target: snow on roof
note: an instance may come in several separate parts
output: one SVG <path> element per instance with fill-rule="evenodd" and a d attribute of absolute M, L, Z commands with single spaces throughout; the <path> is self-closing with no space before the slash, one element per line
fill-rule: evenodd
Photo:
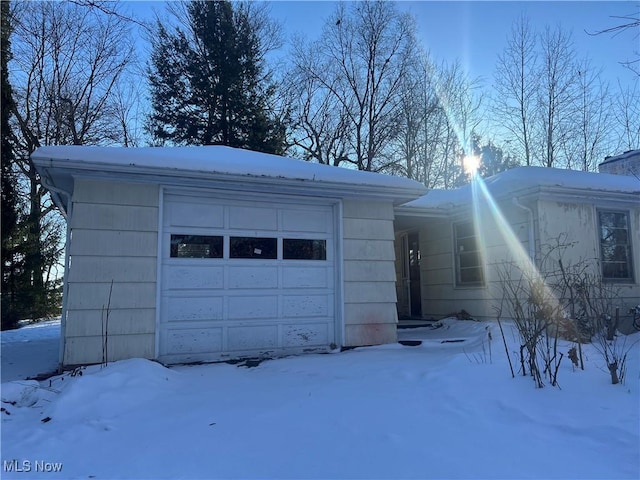
<path fill-rule="evenodd" d="M 270 154 L 222 146 L 158 147 L 129 148 L 117 147 L 75 146 L 47 146 L 37 149 L 32 155 L 32 159 L 40 168 L 81 168 L 87 170 L 99 170 L 107 168 L 111 171 L 137 171 L 146 170 L 158 172 L 158 170 L 240 176 L 274 178 L 315 182 L 326 182 L 354 186 L 365 186 L 396 189 L 406 189 L 408 197 L 417 196 L 425 192 L 426 188 L 418 182 L 405 178 L 344 168 L 338 168 Z"/>
<path fill-rule="evenodd" d="M 631 176 L 596 173 L 562 169 L 541 167 L 518 167 L 500 173 L 483 180 L 494 197 L 504 196 L 539 188 L 554 189 L 577 193 L 586 191 L 631 194 L 636 194 L 640 202 L 640 179 Z M 470 204 L 472 193 L 470 184 L 453 190 L 432 190 L 418 199 L 402 205 L 402 208 L 429 209 L 447 209 Z"/>
<path fill-rule="evenodd" d="M 630 150 L 618 155 L 606 157 L 604 161 L 599 165 L 604 165 L 609 163 L 613 163 L 618 161 L 627 159 L 632 158 L 638 156 L 640 159 L 640 149 L 636 150 Z"/>

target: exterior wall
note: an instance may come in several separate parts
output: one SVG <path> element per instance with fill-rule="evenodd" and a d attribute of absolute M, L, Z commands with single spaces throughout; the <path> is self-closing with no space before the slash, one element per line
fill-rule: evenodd
<path fill-rule="evenodd" d="M 582 203 L 571 203 L 546 200 L 538 200 L 537 204 L 539 236 L 541 240 L 538 246 L 538 258 L 542 257 L 545 252 L 559 244 L 572 245 L 563 252 L 563 262 L 571 264 L 581 261 L 593 261 L 599 258 L 599 249 L 596 212 L 594 205 Z M 554 266 L 547 266 L 548 270 Z"/>
<path fill-rule="evenodd" d="M 640 204 L 636 202 L 628 205 L 620 204 L 612 204 L 594 199 L 595 203 L 570 203 L 547 200 L 538 200 L 540 237 L 552 241 L 559 237 L 566 238 L 565 242 L 572 245 L 563 252 L 563 262 L 567 265 L 582 263 L 587 263 L 594 274 L 599 274 L 600 249 L 597 212 L 599 208 L 623 211 L 629 212 L 631 242 L 634 279 L 630 282 L 606 282 L 612 289 L 617 290 L 621 323 L 620 330 L 626 333 L 630 333 L 632 329 L 632 319 L 628 312 L 630 308 L 640 303 Z"/>
<path fill-rule="evenodd" d="M 345 346 L 360 346 L 396 342 L 397 338 L 396 332 L 397 316 L 396 308 L 394 234 L 393 222 L 394 216 L 393 205 L 389 202 L 362 202 L 354 200 L 344 200 L 343 205 L 343 255 Z"/>
<path fill-rule="evenodd" d="M 636 176 L 640 175 L 640 150 L 635 150 L 614 157 L 608 158 L 604 162 L 599 165 L 598 170 L 600 173 L 604 173 L 622 175 Z"/>
<path fill-rule="evenodd" d="M 98 363 L 102 361 L 103 334 L 108 304 L 109 308 L 107 347 L 109 361 L 133 357 L 155 358 L 156 297 L 159 187 L 155 185 L 119 183 L 82 179 L 75 179 L 72 216 L 70 220 L 71 238 L 69 247 L 70 265 L 68 273 L 67 314 L 64 333 L 65 341 L 63 365 Z"/>
<path fill-rule="evenodd" d="M 526 270 L 529 260 L 529 214 L 514 204 L 505 202 L 499 205 L 505 222 L 510 226 L 508 231 L 488 210 L 480 209 L 480 230 L 484 238 L 485 270 L 485 285 L 480 287 L 456 287 L 455 282 L 455 269 L 453 223 L 471 219 L 471 212 L 451 219 L 425 218 L 420 231 L 422 304 L 424 318 L 438 319 L 458 312 L 463 309 L 479 320 L 495 318 L 495 307 L 500 303 L 502 288 L 499 274 L 512 262 Z M 559 268 L 555 252 L 548 264 L 540 265 L 541 260 L 548 251 L 559 243 L 570 246 L 563 251 L 563 264 L 567 266 L 584 261 L 591 262 L 593 273 L 599 273 L 599 239 L 597 213 L 598 208 L 626 211 L 630 213 L 631 238 L 634 282 L 617 282 L 613 284 L 619 293 L 621 323 L 619 329 L 627 334 L 631 329 L 631 317 L 628 313 L 629 309 L 640 302 L 640 204 L 621 205 L 592 200 L 588 203 L 564 202 L 547 199 L 541 199 L 528 205 L 534 211 L 534 235 L 536 264 L 545 276 Z M 512 271 L 512 278 L 517 278 L 518 272 Z"/>
<path fill-rule="evenodd" d="M 479 233 L 484 247 L 484 284 L 480 286 L 456 286 L 456 268 L 454 252 L 454 242 L 453 223 L 472 220 L 471 212 L 451 219 L 431 218 L 424 221 L 420 234 L 422 301 L 423 318 L 439 319 L 464 310 L 475 318 L 481 320 L 495 318 L 495 307 L 500 300 L 500 280 L 499 271 L 504 270 L 506 262 L 527 262 L 529 247 L 529 226 L 528 215 L 526 211 L 509 203 L 502 203 L 500 207 L 501 213 L 510 229 L 504 228 L 499 220 L 494 217 L 488 207 L 480 209 Z"/>

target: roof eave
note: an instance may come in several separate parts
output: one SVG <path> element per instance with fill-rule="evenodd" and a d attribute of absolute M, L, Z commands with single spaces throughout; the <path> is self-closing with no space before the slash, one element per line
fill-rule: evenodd
<path fill-rule="evenodd" d="M 280 193 L 321 197 L 386 199 L 398 205 L 414 200 L 427 192 L 426 188 L 412 188 L 384 185 L 356 184 L 298 178 L 279 177 L 263 175 L 242 175 L 220 172 L 159 168 L 145 166 L 127 165 L 126 169 L 119 165 L 104 163 L 89 163 L 82 161 L 65 161 L 63 165 L 58 165 L 54 159 L 44 158 L 34 158 L 33 162 L 41 173 L 47 175 L 53 185 L 65 189 L 70 195 L 69 180 L 79 177 L 126 181 L 141 183 L 155 183 L 164 185 L 235 190 L 251 187 L 252 191 L 272 192 L 276 190 Z M 59 184 L 66 183 L 66 188 Z M 66 178 L 66 182 L 61 181 Z"/>
<path fill-rule="evenodd" d="M 496 201 L 512 198 L 517 198 L 524 202 L 538 200 L 542 195 L 546 199 L 551 199 L 557 201 L 591 203 L 596 199 L 610 203 L 630 204 L 640 202 L 640 189 L 636 192 L 629 192 L 557 186 L 535 186 L 507 192 L 503 191 L 493 196 Z M 425 217 L 443 217 L 453 215 L 469 207 L 468 203 L 451 203 L 438 206 L 425 207 L 415 206 L 411 207 L 402 205 L 394 209 L 397 215 Z"/>

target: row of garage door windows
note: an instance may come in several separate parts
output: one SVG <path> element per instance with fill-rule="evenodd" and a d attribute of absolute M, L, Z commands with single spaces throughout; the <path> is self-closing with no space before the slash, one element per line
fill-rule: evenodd
<path fill-rule="evenodd" d="M 171 239 L 170 258 L 224 258 L 224 241 L 223 236 L 172 234 Z M 229 241 L 229 259 L 278 259 L 277 238 L 267 237 L 238 237 L 230 236 Z M 282 259 L 289 260 L 326 260 L 326 240 L 316 239 L 298 239 L 282 238 Z"/>

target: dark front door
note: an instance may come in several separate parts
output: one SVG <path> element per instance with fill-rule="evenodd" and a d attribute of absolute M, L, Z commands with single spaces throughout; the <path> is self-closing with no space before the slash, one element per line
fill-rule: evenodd
<path fill-rule="evenodd" d="M 421 300 L 420 266 L 419 232 L 413 232 L 408 235 L 409 267 L 411 317 L 419 317 L 422 315 Z"/>

